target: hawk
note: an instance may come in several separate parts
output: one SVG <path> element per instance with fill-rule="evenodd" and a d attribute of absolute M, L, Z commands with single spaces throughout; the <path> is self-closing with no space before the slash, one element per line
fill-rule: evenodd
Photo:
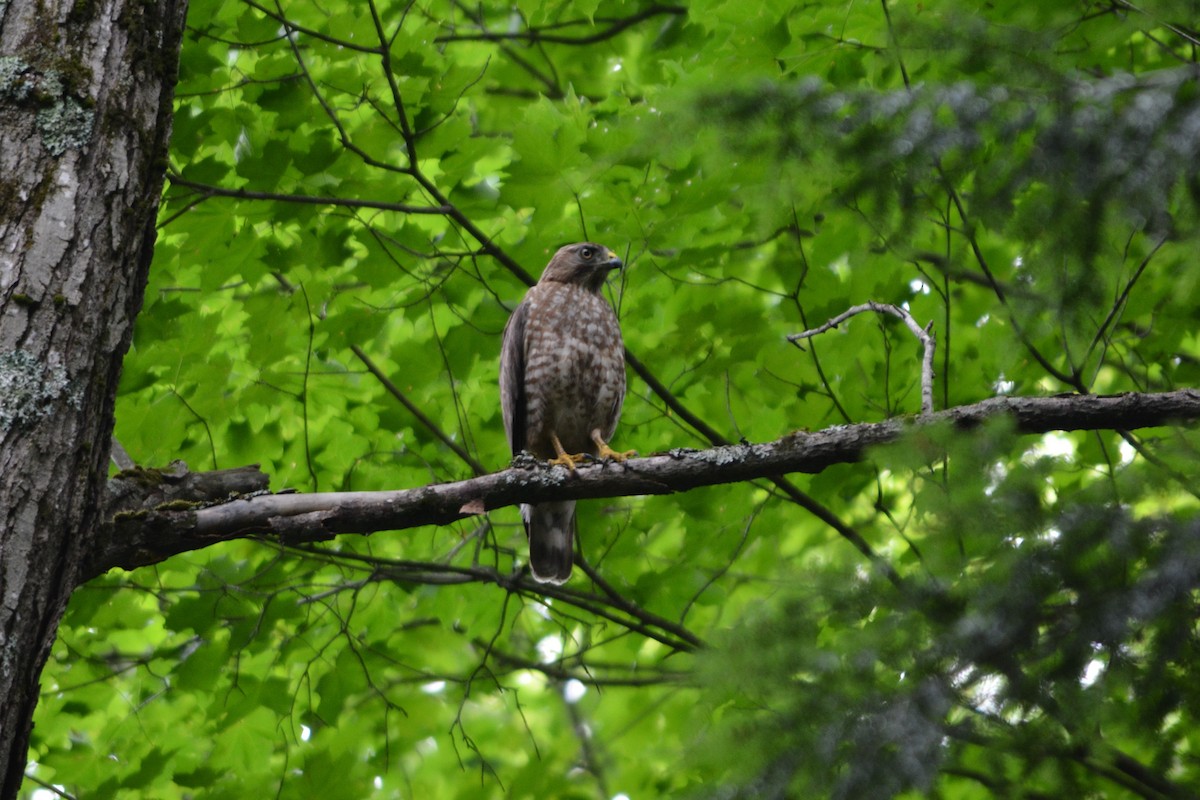
<path fill-rule="evenodd" d="M 513 456 L 523 451 L 571 469 L 589 456 L 624 460 L 635 453 L 618 453 L 607 445 L 617 425 L 625 393 L 624 349 L 617 316 L 600 291 L 609 273 L 624 266 L 614 251 L 595 243 L 579 243 L 560 248 L 549 262 L 537 284 L 528 291 L 504 329 L 500 366 L 500 395 L 505 429 Z M 537 581 L 560 584 L 568 579 L 572 570 L 576 501 L 572 500 L 520 505 L 529 544 L 531 573 Z"/>

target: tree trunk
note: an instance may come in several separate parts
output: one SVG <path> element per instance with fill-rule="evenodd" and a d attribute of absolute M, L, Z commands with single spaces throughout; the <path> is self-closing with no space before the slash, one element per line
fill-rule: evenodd
<path fill-rule="evenodd" d="M 43 0 L 36 2 L 0 2 L 0 798 L 15 798 L 22 782 L 39 682 L 62 614 L 93 540 L 103 496 L 118 376 L 142 299 L 155 235 L 154 224 L 163 177 L 186 0 L 145 3 L 132 0 Z"/>

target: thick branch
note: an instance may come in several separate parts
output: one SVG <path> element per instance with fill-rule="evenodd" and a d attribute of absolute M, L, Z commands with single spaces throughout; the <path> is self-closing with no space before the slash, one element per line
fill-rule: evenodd
<path fill-rule="evenodd" d="M 1200 390 L 1185 389 L 1167 393 L 1106 396 L 1000 397 L 919 417 L 836 427 L 815 433 L 795 432 L 769 443 L 720 446 L 704 450 L 681 449 L 617 464 L 607 463 L 585 466 L 572 473 L 561 467 L 512 468 L 467 480 L 396 491 L 260 495 L 200 508 L 179 508 L 179 502 L 139 512 L 119 514 L 111 523 L 113 534 L 102 538 L 107 546 L 91 560 L 90 577 L 115 566 L 129 568 L 156 563 L 172 555 L 232 539 L 271 534 L 290 544 L 331 539 L 341 533 L 364 533 L 450 523 L 478 513 L 522 502 L 676 493 L 703 486 L 744 481 L 795 472 L 816 473 L 832 465 L 860 461 L 868 448 L 896 441 L 907 430 L 946 422 L 969 429 L 992 417 L 1011 416 L 1020 433 L 1102 429 L 1128 430 L 1200 419 Z"/>

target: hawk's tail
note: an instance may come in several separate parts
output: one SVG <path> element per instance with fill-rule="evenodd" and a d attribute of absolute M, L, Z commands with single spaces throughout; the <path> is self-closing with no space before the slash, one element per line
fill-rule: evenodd
<path fill-rule="evenodd" d="M 530 548 L 530 566 L 534 578 L 540 582 L 558 584 L 565 583 L 571 574 L 574 554 L 573 542 L 576 528 L 575 510 L 576 502 L 572 500 L 521 506 Z"/>

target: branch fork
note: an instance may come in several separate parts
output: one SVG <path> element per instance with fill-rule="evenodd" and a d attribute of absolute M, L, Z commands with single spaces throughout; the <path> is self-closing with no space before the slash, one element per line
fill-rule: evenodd
<path fill-rule="evenodd" d="M 901 319 L 917 339 L 921 342 L 923 349 L 921 376 L 921 415 L 933 414 L 933 363 L 936 346 L 936 340 L 932 332 L 932 320 L 924 327 L 920 326 L 907 309 L 891 304 L 869 301 L 866 303 L 854 306 L 818 327 L 786 336 L 788 341 L 803 349 L 799 342 L 838 327 L 843 322 L 856 315 L 872 311 L 881 314 L 887 314 Z"/>

